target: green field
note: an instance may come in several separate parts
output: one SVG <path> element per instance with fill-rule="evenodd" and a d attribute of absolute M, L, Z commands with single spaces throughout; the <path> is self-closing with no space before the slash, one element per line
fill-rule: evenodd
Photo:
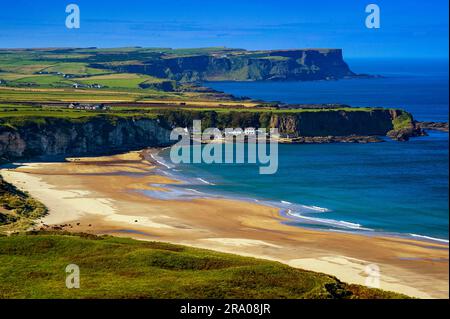
<path fill-rule="evenodd" d="M 112 88 L 138 89 L 140 83 L 159 83 L 163 80 L 151 76 L 129 73 L 119 73 L 117 74 L 111 74 L 105 75 L 93 76 L 86 78 L 79 78 L 71 79 L 75 82 L 87 84 L 98 84 Z"/>
<path fill-rule="evenodd" d="M 39 86 L 71 86 L 72 84 L 70 81 L 66 80 L 60 76 L 52 75 L 35 75 L 31 76 L 27 76 L 14 80 L 13 83 L 20 85 L 20 84 L 29 83 Z"/>
<path fill-rule="evenodd" d="M 97 102 L 101 101 L 106 102 L 132 102 L 137 101 L 147 95 L 131 92 L 108 91 L 78 90 L 71 89 L 63 90 L 62 89 L 54 90 L 12 89 L 7 88 L 5 89 L 0 89 L 0 102 L 59 102 Z M 150 92 L 146 94 L 151 94 Z"/>
<path fill-rule="evenodd" d="M 402 295 L 340 282 L 332 276 L 292 268 L 279 263 L 158 242 L 146 242 L 114 237 L 97 237 L 90 235 L 79 235 L 38 233 L 34 235 L 15 235 L 0 238 L 0 298 L 320 298 L 405 298 Z M 77 264 L 80 268 L 80 289 L 66 289 L 65 284 L 66 275 L 65 268 L 69 264 Z"/>
<path fill-rule="evenodd" d="M 95 75 L 107 73 L 106 71 L 99 69 L 88 67 L 88 63 L 70 62 L 60 62 L 62 63 L 57 63 L 47 68 L 41 70 L 41 71 L 48 72 L 58 72 L 66 74 L 83 75 Z"/>
<path fill-rule="evenodd" d="M 74 52 L 63 53 L 58 50 L 51 50 L 43 51 L 38 50 L 34 51 L 18 50 L 0 51 L 0 80 L 7 83 L 0 84 L 12 87 L 22 87 L 26 86 L 40 88 L 62 88 L 71 87 L 76 83 L 88 85 L 89 84 L 99 84 L 104 87 L 126 90 L 132 89 L 138 91 L 152 93 L 152 90 L 141 89 L 138 84 L 145 83 L 159 83 L 163 80 L 161 79 L 143 74 L 127 73 L 117 73 L 110 70 L 101 69 L 90 66 L 89 59 L 97 53 L 101 55 L 111 55 L 115 51 L 92 51 L 91 54 L 85 54 Z M 127 52 L 126 48 L 122 53 L 122 54 Z"/>
<path fill-rule="evenodd" d="M 39 88 L 62 88 L 71 87 L 75 84 L 99 84 L 104 88 L 127 89 L 140 89 L 139 83 L 160 83 L 164 80 L 149 76 L 136 74 L 121 73 L 103 74 L 99 75 L 95 73 L 89 73 L 89 77 L 84 74 L 77 74 L 77 76 L 82 75 L 85 77 L 78 77 L 74 76 L 70 78 L 66 78 L 62 75 L 52 74 L 29 74 L 9 72 L 2 72 L 0 75 L 0 79 L 7 81 L 8 85 L 13 86 L 22 87 L 26 85 Z M 45 69 L 46 71 L 57 67 L 51 67 Z M 144 92 L 148 90 L 140 90 Z M 53 72 L 60 72 L 58 71 L 50 71 Z M 76 72 L 78 70 L 72 70 Z"/>

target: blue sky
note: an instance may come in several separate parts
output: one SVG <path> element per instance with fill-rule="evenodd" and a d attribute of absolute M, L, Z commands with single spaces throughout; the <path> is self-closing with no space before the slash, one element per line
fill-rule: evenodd
<path fill-rule="evenodd" d="M 190 47 L 223 46 L 250 49 L 323 48 L 343 48 L 345 57 L 422 58 L 448 58 L 448 0 L 419 0 L 348 0 L 344 1 L 314 0 L 260 0 L 256 1 L 182 0 L 159 1 L 149 0 L 108 1 L 102 0 L 34 1 L 15 0 L 2 3 L 0 9 L 0 47 L 7 48 L 44 47 L 115 47 L 132 46 L 155 47 Z M 381 29 L 367 29 L 365 25 L 365 6 L 371 3 L 378 4 L 381 10 Z M 65 25 L 65 6 L 71 3 L 79 4 L 81 14 L 81 29 L 67 29 Z"/>

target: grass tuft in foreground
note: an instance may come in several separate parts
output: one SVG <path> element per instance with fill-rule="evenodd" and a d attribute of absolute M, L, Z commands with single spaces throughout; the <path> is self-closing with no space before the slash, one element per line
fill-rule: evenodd
<path fill-rule="evenodd" d="M 293 268 L 280 263 L 158 242 L 147 242 L 107 236 L 97 237 L 93 235 L 61 233 L 36 232 L 0 238 L 0 298 L 321 298 L 405 298 L 402 295 L 364 287 L 342 283 L 332 276 Z M 80 289 L 66 289 L 65 284 L 65 267 L 72 262 L 80 267 Z"/>

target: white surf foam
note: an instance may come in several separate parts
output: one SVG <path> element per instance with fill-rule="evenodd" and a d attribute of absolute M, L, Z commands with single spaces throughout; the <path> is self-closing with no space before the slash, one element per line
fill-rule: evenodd
<path fill-rule="evenodd" d="M 153 155 L 155 154 L 150 154 L 151 158 L 159 164 L 169 169 L 173 168 L 172 167 L 164 162 L 158 159 Z"/>
<path fill-rule="evenodd" d="M 409 235 L 413 237 L 419 238 L 426 239 L 433 241 L 441 242 L 449 244 L 449 240 L 437 238 L 432 237 L 423 235 L 416 234 L 410 233 Z"/>
<path fill-rule="evenodd" d="M 196 179 L 208 185 L 215 185 L 215 184 L 205 180 L 205 179 L 202 178 L 198 178 Z"/>
<path fill-rule="evenodd" d="M 195 193 L 200 194 L 204 194 L 204 193 L 194 189 L 188 188 L 185 189 Z"/>
<path fill-rule="evenodd" d="M 321 207 L 312 205 L 310 206 L 305 205 L 301 205 L 301 207 L 306 209 L 318 212 L 329 212 L 330 210 L 326 208 Z"/>
<path fill-rule="evenodd" d="M 292 210 L 288 210 L 286 214 L 294 217 L 300 219 L 302 219 L 321 224 L 325 224 L 343 228 L 354 229 L 360 230 L 373 231 L 373 229 L 363 227 L 362 225 L 355 223 L 344 221 L 339 221 L 337 220 L 320 218 L 305 216 L 299 213 L 293 212 Z"/>

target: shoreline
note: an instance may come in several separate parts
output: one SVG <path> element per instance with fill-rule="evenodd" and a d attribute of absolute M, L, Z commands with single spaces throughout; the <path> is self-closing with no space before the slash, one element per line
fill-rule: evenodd
<path fill-rule="evenodd" d="M 253 197 L 240 196 L 237 194 L 222 194 L 219 192 L 202 192 L 188 187 L 193 184 L 191 178 L 179 173 L 176 169 L 165 161 L 159 154 L 168 147 L 151 149 L 144 156 L 149 162 L 153 162 L 162 173 L 182 182 L 183 189 L 193 192 L 186 195 L 192 198 L 220 198 L 258 204 L 275 208 L 279 210 L 279 215 L 288 221 L 286 222 L 298 222 L 302 224 L 293 226 L 312 230 L 337 232 L 341 232 L 372 237 L 389 237 L 413 240 L 420 240 L 425 242 L 449 244 L 449 240 L 444 238 L 439 238 L 425 234 L 390 232 L 364 227 L 364 225 L 351 222 L 335 220 L 334 219 L 313 217 L 309 215 L 302 215 L 306 212 L 293 212 L 292 203 L 281 200 L 280 202 L 267 200 Z M 294 206 L 300 206 L 306 210 L 311 210 L 311 213 L 322 212 L 328 212 L 328 209 L 316 206 L 308 206 L 301 204 L 296 204 Z M 177 201 L 177 193 L 183 193 L 173 187 L 166 186 L 169 190 L 173 190 L 175 194 L 170 198 Z M 207 181 L 202 178 L 195 179 L 207 185 L 215 185 L 214 182 Z M 310 227 L 308 224 L 313 225 L 319 225 L 319 228 Z M 325 224 L 336 228 L 324 228 Z M 170 174 L 166 170 L 171 170 Z M 152 195 L 158 196 L 156 193 Z"/>
<path fill-rule="evenodd" d="M 141 152 L 131 152 L 125 154 L 99 157 L 77 158 L 61 163 L 29 163 L 15 169 L 2 169 L 2 174 L 7 181 L 28 192 L 49 207 L 49 214 L 40 221 L 37 227 L 66 225 L 64 230 L 132 237 L 137 239 L 163 241 L 278 261 L 299 268 L 331 274 L 346 282 L 365 285 L 365 266 L 375 263 L 380 266 L 381 272 L 380 280 L 382 289 L 394 291 L 421 298 L 448 298 L 448 244 L 412 239 L 377 236 L 370 237 L 353 233 L 316 230 L 284 224 L 285 219 L 276 207 L 268 207 L 259 202 L 245 202 L 233 199 L 217 198 L 164 199 L 143 195 L 140 191 L 167 193 L 171 185 L 183 185 L 173 177 L 158 175 L 156 166 L 150 164 L 141 156 Z"/>

